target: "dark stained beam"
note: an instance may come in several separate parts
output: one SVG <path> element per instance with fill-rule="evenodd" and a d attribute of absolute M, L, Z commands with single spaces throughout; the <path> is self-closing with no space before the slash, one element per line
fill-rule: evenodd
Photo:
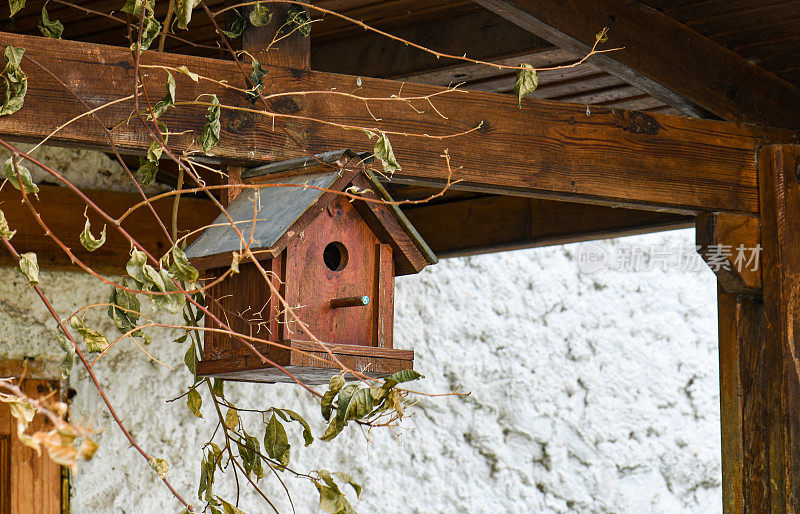
<path fill-rule="evenodd" d="M 421 235 L 439 257 L 453 257 L 577 242 L 691 227 L 695 221 L 693 217 L 660 212 L 646 211 L 509 196 L 486 196 L 407 208 L 404 212 Z"/>
<path fill-rule="evenodd" d="M 594 42 L 596 34 L 604 27 L 610 27 L 606 48 L 625 47 L 620 50 L 591 57 L 591 62 L 641 90 L 688 114 L 703 116 L 710 112 L 723 119 L 769 126 L 800 129 L 800 89 L 658 11 L 638 1 L 616 0 L 577 0 L 566 2 L 559 0 L 475 0 L 476 2 L 561 48 L 581 54 L 586 53 Z"/>
<path fill-rule="evenodd" d="M 406 80 L 419 83 L 438 84 L 457 83 L 480 78 L 480 73 L 497 73 L 496 69 L 471 65 L 458 60 L 442 58 L 372 32 L 360 31 L 354 35 L 313 45 L 311 53 L 311 65 L 314 70 L 369 77 Z M 513 61 L 513 67 L 533 59 L 540 63 L 556 58 L 560 64 L 572 58 L 567 52 L 557 50 L 551 44 L 510 22 L 480 7 L 471 12 L 424 21 L 390 30 L 393 35 L 439 52 L 493 62 Z M 535 57 L 545 52 L 548 56 Z"/>
<path fill-rule="evenodd" d="M 403 169 L 391 179 L 436 187 L 447 182 L 449 171 L 442 154 L 447 151 L 456 188 L 499 194 L 525 196 L 690 213 L 709 211 L 758 212 L 758 198 L 755 148 L 766 142 L 789 142 L 797 140 L 794 132 L 699 119 L 599 108 L 540 100 L 524 100 L 520 109 L 512 96 L 471 91 L 442 94 L 433 99 L 436 111 L 424 100 L 411 101 L 414 107 L 389 99 L 393 95 L 429 95 L 442 92 L 440 88 L 376 79 L 363 79 L 359 90 L 356 77 L 271 66 L 264 82 L 272 112 L 279 116 L 275 124 L 269 116 L 244 110 L 253 108 L 247 95 L 206 80 L 199 84 L 184 75 L 176 75 L 178 103 L 192 101 L 201 94 L 216 93 L 223 105 L 221 140 L 212 159 L 225 164 L 274 162 L 307 154 L 298 144 L 315 153 L 348 147 L 358 151 L 371 150 L 374 143 L 359 130 L 331 126 L 328 122 L 402 133 L 428 134 L 442 139 L 389 134 Z M 119 101 L 132 92 L 134 67 L 129 49 L 0 33 L 0 43 L 27 48 L 27 55 L 62 79 L 72 90 L 68 91 L 29 59 L 22 60 L 30 81 L 25 105 L 18 113 L 0 118 L 0 136 L 15 140 L 37 141 L 84 111 L 74 94 L 93 107 L 107 106 L 96 113 L 106 127 L 112 127 L 114 141 L 123 152 L 144 154 L 152 139 L 139 122 L 129 122 L 133 101 Z M 151 66 L 186 67 L 206 77 L 244 87 L 244 79 L 233 62 L 145 51 L 141 63 Z M 173 134 L 168 143 L 177 152 L 197 150 L 196 139 L 205 121 L 205 105 L 182 105 L 161 116 Z M 75 121 L 53 135 L 51 144 L 108 149 L 107 135 L 90 115 Z M 161 69 L 146 68 L 145 85 L 152 99 L 163 97 L 165 74 Z M 370 99 L 368 110 L 363 100 L 328 92 L 355 92 Z"/>
<path fill-rule="evenodd" d="M 86 204 L 70 190 L 55 186 L 40 186 L 39 198 L 29 197 L 46 225 L 78 258 L 98 272 L 115 275 L 124 274 L 124 267 L 129 258 L 131 244 L 112 226 L 107 226 L 107 242 L 93 253 L 85 250 L 79 241 L 79 235 L 84 227 L 85 219 L 83 215 Z M 75 271 L 79 269 L 45 232 L 35 219 L 26 205 L 22 204 L 20 192 L 10 187 L 5 187 L 0 193 L 0 208 L 4 213 L 11 229 L 18 231 L 12 240 L 19 252 L 36 252 L 41 269 Z M 170 244 L 164 233 L 158 229 L 151 212 L 145 207 L 137 210 L 123 221 L 121 226 L 153 255 L 158 257 L 170 250 Z M 210 201 L 183 197 L 179 205 L 179 235 L 198 229 L 212 222 L 218 213 Z M 114 217 L 119 217 L 129 208 L 141 201 L 141 196 L 137 194 L 106 191 L 88 191 L 83 192 L 102 209 Z M 169 198 L 153 201 L 154 208 L 162 220 L 171 220 L 173 201 Z M 95 234 L 103 227 L 105 221 L 89 209 L 88 214 Z M 0 252 L 0 266 L 17 266 L 8 252 Z"/>

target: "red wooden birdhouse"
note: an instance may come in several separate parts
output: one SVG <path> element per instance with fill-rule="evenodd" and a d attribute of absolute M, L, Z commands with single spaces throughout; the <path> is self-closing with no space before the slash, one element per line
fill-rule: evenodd
<path fill-rule="evenodd" d="M 394 277 L 418 272 L 438 260 L 397 206 L 383 202 L 392 200 L 373 174 L 364 165 L 364 158 L 347 150 L 265 166 L 242 174 L 244 179 L 264 187 L 246 189 L 226 209 L 243 236 L 237 234 L 226 215 L 221 215 L 185 252 L 206 283 L 212 283 L 230 269 L 235 252 L 242 256 L 245 238 L 262 268 L 243 258 L 237 274 L 229 275 L 205 291 L 208 310 L 238 333 L 283 345 L 251 342 L 260 353 L 307 383 L 324 383 L 340 368 L 319 343 L 323 342 L 344 366 L 375 378 L 413 367 L 413 351 L 392 348 Z M 197 375 L 253 382 L 275 382 L 292 380 L 281 370 L 263 362 L 251 349 L 229 334 L 206 330 L 202 360 L 197 365 Z M 206 315 L 205 327 L 219 329 L 219 325 Z M 339 194 L 345 191 L 358 196 L 358 200 Z"/>

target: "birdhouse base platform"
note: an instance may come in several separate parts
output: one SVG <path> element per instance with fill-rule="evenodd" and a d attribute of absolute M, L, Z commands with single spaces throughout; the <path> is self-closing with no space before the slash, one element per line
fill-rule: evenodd
<path fill-rule="evenodd" d="M 294 340 L 280 342 L 290 348 L 280 348 L 274 345 L 262 352 L 266 357 L 283 367 L 299 380 L 311 385 L 327 384 L 332 376 L 340 372 L 341 368 L 332 360 L 330 355 L 317 342 Z M 410 350 L 371 347 L 358 345 L 330 344 L 325 344 L 339 361 L 346 367 L 370 377 L 380 378 L 402 370 L 413 368 L 414 351 Z M 196 370 L 198 376 L 205 376 L 237 381 L 271 383 L 284 382 L 291 383 L 295 381 L 280 369 L 263 363 L 258 356 L 252 354 L 226 358 L 202 360 L 197 363 Z"/>

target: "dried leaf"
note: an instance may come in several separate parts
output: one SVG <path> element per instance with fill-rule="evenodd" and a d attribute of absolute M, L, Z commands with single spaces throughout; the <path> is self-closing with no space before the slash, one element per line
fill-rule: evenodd
<path fill-rule="evenodd" d="M 3 173 L 4 178 L 8 179 L 10 183 L 15 189 L 20 190 L 20 181 L 26 194 L 37 194 L 39 190 L 38 186 L 34 183 L 29 169 L 16 162 L 16 174 L 12 161 L 13 157 L 4 162 Z"/>
<path fill-rule="evenodd" d="M 275 412 L 282 417 L 285 421 L 292 420 L 297 422 L 302 425 L 303 429 L 302 433 L 306 447 L 313 443 L 314 438 L 308 423 L 303 417 L 294 411 L 287 409 L 275 409 Z"/>
<path fill-rule="evenodd" d="M 355 392 L 347 405 L 345 415 L 345 420 L 353 420 L 362 419 L 372 412 L 374 405 L 374 399 L 370 388 L 362 388 Z"/>
<path fill-rule="evenodd" d="M 235 430 L 239 423 L 239 418 L 237 410 L 234 408 L 229 408 L 226 414 L 224 423 L 227 428 L 231 430 Z"/>
<path fill-rule="evenodd" d="M 91 227 L 90 221 L 87 216 L 84 229 L 80 235 L 80 241 L 84 248 L 91 252 L 93 252 L 104 244 L 106 240 L 106 226 L 104 225 L 101 231 L 99 239 L 94 238 L 90 231 Z"/>
<path fill-rule="evenodd" d="M 204 153 L 209 154 L 219 141 L 221 128 L 220 119 L 220 114 L 221 110 L 219 101 L 215 93 L 212 97 L 211 104 L 207 111 L 206 122 L 201 133 L 199 141 L 202 146 Z"/>
<path fill-rule="evenodd" d="M 62 23 L 57 20 L 50 20 L 46 8 L 46 2 L 42 8 L 42 16 L 38 26 L 40 33 L 46 37 L 56 39 L 61 39 L 64 28 Z"/>
<path fill-rule="evenodd" d="M 176 71 L 189 77 L 195 82 L 199 82 L 199 75 L 190 71 L 185 65 L 183 65 L 176 68 Z"/>
<path fill-rule="evenodd" d="M 6 219 L 4 214 L 2 210 L 0 210 L 0 236 L 8 240 L 12 238 L 16 232 L 16 230 L 11 230 Z"/>
<path fill-rule="evenodd" d="M 234 274 L 238 274 L 239 272 L 239 264 L 241 257 L 239 253 L 239 252 L 234 251 L 233 253 L 232 251 L 231 273 Z"/>
<path fill-rule="evenodd" d="M 269 70 L 264 69 L 259 61 L 253 57 L 252 57 L 251 67 L 252 65 L 252 71 L 248 78 L 254 87 L 250 93 L 251 100 L 256 100 L 263 88 L 263 80 Z"/>
<path fill-rule="evenodd" d="M 19 267 L 21 271 L 26 277 L 31 285 L 35 285 L 39 283 L 39 269 L 37 255 L 32 252 L 20 254 Z"/>
<path fill-rule="evenodd" d="M 380 133 L 374 146 L 373 153 L 380 161 L 385 173 L 391 174 L 402 169 L 396 160 L 391 144 L 385 133 Z"/>
<path fill-rule="evenodd" d="M 348 474 L 343 472 L 334 472 L 333 474 L 341 481 L 349 484 L 353 488 L 356 493 L 359 500 L 361 495 L 362 490 L 362 486 L 358 483 L 354 481 L 352 477 Z"/>
<path fill-rule="evenodd" d="M 159 478 L 165 478 L 169 470 L 169 463 L 165 459 L 152 457 L 149 461 L 151 468 L 158 474 Z"/>
<path fill-rule="evenodd" d="M 517 73 L 513 91 L 518 96 L 519 106 L 521 109 L 521 102 L 524 97 L 534 92 L 538 86 L 539 78 L 537 71 L 531 64 L 522 63 Z"/>
<path fill-rule="evenodd" d="M 91 460 L 99 447 L 97 443 L 90 438 L 86 436 L 84 436 L 79 450 L 79 454 L 82 459 L 86 461 Z"/>
<path fill-rule="evenodd" d="M 126 265 L 126 271 L 140 286 L 148 281 L 143 269 L 147 261 L 147 258 L 145 253 L 132 246 L 130 253 L 131 257 Z"/>
<path fill-rule="evenodd" d="M 187 405 L 190 410 L 195 416 L 199 418 L 204 418 L 200 410 L 202 406 L 202 398 L 198 391 L 194 387 L 190 389 L 190 390 L 187 396 Z"/>

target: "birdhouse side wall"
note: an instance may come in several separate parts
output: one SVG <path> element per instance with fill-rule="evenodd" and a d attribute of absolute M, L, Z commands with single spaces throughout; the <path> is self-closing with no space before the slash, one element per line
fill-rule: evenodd
<path fill-rule="evenodd" d="M 230 275 L 207 290 L 206 295 L 207 306 L 211 313 L 238 333 L 254 338 L 274 342 L 283 340 L 280 306 L 273 299 L 270 286 L 266 282 L 261 270 L 253 263 L 240 263 L 238 274 Z M 208 361 L 255 355 L 252 349 L 233 336 L 216 331 L 221 326 L 207 315 L 205 321 L 206 330 L 204 341 L 203 359 Z M 259 261 L 261 266 L 276 289 L 280 291 L 283 283 L 283 264 L 285 257 L 285 251 L 278 258 Z M 246 339 L 259 352 L 276 362 L 288 360 L 288 351 L 257 341 Z M 206 282 L 212 282 L 231 268 L 216 268 L 205 271 Z"/>

